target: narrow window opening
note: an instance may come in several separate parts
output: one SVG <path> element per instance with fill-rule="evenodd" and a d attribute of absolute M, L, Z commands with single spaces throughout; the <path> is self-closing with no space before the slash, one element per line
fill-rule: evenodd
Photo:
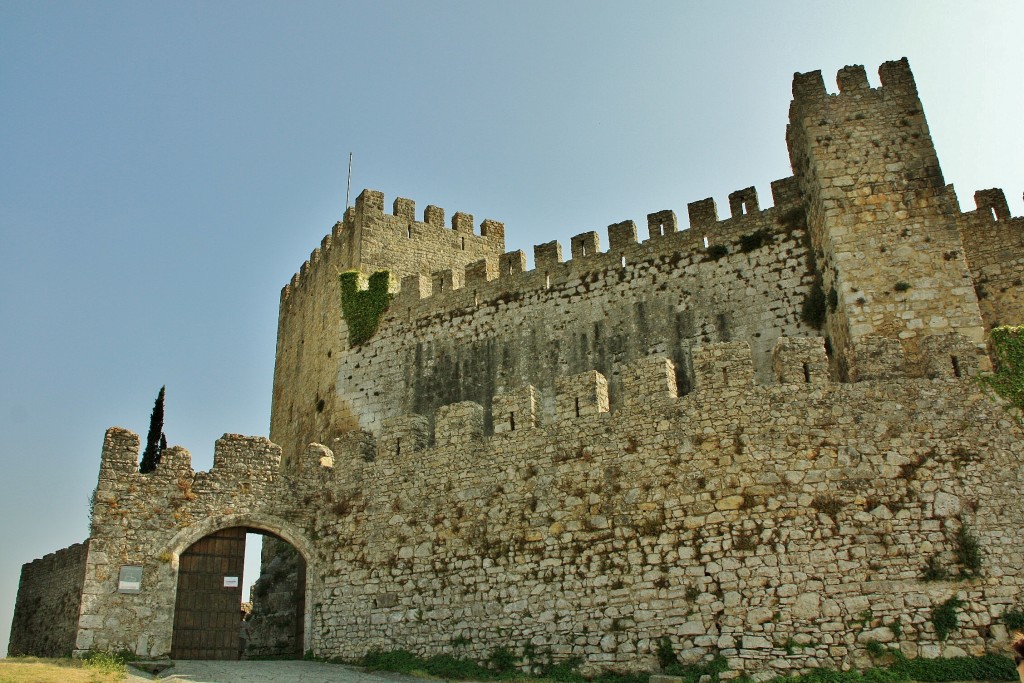
<path fill-rule="evenodd" d="M 545 273 L 545 289 L 550 289 L 551 287 L 551 280 L 550 275 L 549 273 Z"/>
<path fill-rule="evenodd" d="M 620 259 L 620 263 L 622 268 L 625 268 L 627 264 L 626 259 L 626 258 L 623 254 Z"/>
<path fill-rule="evenodd" d="M 722 374 L 723 382 L 728 385 L 728 375 L 727 370 L 726 368 L 722 368 Z"/>
<path fill-rule="evenodd" d="M 802 363 L 804 379 L 805 383 L 810 383 L 811 379 L 809 366 L 808 363 Z"/>
<path fill-rule="evenodd" d="M 961 378 L 961 370 L 958 357 L 954 355 L 950 357 L 955 378 Z"/>
<path fill-rule="evenodd" d="M 408 226 L 407 229 L 407 238 L 412 238 L 412 231 L 411 226 Z"/>
<path fill-rule="evenodd" d="M 440 280 L 438 284 L 438 292 L 441 293 L 445 291 L 445 284 L 443 280 Z"/>
<path fill-rule="evenodd" d="M 395 453 L 396 457 L 401 455 L 401 440 L 400 438 L 396 439 Z"/>
<path fill-rule="evenodd" d="M 587 253 L 587 248 L 585 244 L 581 244 L 581 255 L 586 257 Z"/>
<path fill-rule="evenodd" d="M 479 305 L 479 297 L 478 292 L 474 290 L 474 305 L 477 306 Z"/>
<path fill-rule="evenodd" d="M 703 238 L 703 244 L 705 249 L 707 249 L 708 248 L 710 243 L 707 235 L 706 234 Z"/>
<path fill-rule="evenodd" d="M 745 215 L 748 213 L 748 209 L 747 202 L 745 201 L 743 202 L 742 202 L 740 207 L 741 209 L 741 215 Z"/>
<path fill-rule="evenodd" d="M 460 242 L 461 250 L 465 250 L 465 237 L 461 237 L 460 240 Z"/>
<path fill-rule="evenodd" d="M 508 276 L 513 274 L 513 265 L 511 261 L 508 264 L 507 272 Z"/>
<path fill-rule="evenodd" d="M 996 221 L 998 220 L 998 216 L 996 212 L 994 207 L 989 207 L 989 211 L 993 220 Z"/>
<path fill-rule="evenodd" d="M 580 417 L 580 409 L 579 398 L 575 398 L 575 411 L 576 417 Z"/>
<path fill-rule="evenodd" d="M 515 422 L 515 416 L 514 412 L 510 412 L 509 417 L 510 431 L 514 431 L 516 427 Z"/>

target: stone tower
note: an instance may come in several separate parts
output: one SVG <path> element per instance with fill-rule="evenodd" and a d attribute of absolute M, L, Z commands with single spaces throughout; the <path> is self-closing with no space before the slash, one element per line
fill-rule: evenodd
<path fill-rule="evenodd" d="M 381 269 L 390 272 L 392 292 L 403 277 L 448 270 L 455 280 L 447 283 L 449 288 L 461 286 L 461 274 L 468 264 L 489 257 L 497 258 L 504 250 L 504 224 L 491 220 L 483 220 L 476 235 L 473 216 L 459 211 L 452 216 L 450 227 L 446 227 L 444 208 L 427 206 L 420 221 L 415 218 L 416 205 L 411 199 L 395 198 L 392 214 L 385 214 L 383 193 L 364 189 L 341 222 L 337 223 L 281 293 L 270 435 L 273 441 L 283 446 L 286 458 L 300 451 L 313 435 L 324 439 L 359 427 L 352 408 L 339 399 L 336 383 L 342 359 L 348 351 L 348 328 L 341 309 L 339 273 L 355 269 L 364 277 Z"/>
<path fill-rule="evenodd" d="M 847 66 L 838 73 L 839 94 L 827 95 L 820 70 L 795 76 L 787 137 L 792 166 L 803 194 L 820 285 L 828 311 L 825 330 L 839 377 L 854 380 L 878 377 L 895 370 L 875 362 L 884 347 L 904 346 L 909 364 L 919 363 L 939 342 L 928 337 L 948 338 L 949 333 L 961 334 L 977 346 L 965 352 L 984 356 L 982 319 L 957 226 L 958 204 L 951 187 L 945 184 L 912 73 L 906 59 L 884 63 L 879 70 L 881 88 L 870 88 L 863 66 Z"/>

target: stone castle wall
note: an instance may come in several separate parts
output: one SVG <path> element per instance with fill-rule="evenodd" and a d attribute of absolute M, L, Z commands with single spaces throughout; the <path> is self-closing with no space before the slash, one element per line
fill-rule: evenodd
<path fill-rule="evenodd" d="M 831 383 L 821 339 L 780 339 L 772 356 L 772 381 L 756 385 L 750 348 L 742 341 L 700 347 L 693 352 L 693 391 L 679 398 L 671 360 L 653 356 L 620 367 L 621 396 L 610 398 L 606 378 L 593 371 L 557 381 L 554 419 L 544 426 L 535 424 L 536 391 L 527 386 L 494 398 L 491 436 L 480 405 L 464 401 L 438 410 L 432 430 L 422 415 L 387 419 L 378 438 L 350 434 L 326 446 L 315 444 L 282 469 L 277 447 L 261 439 L 224 437 L 211 473 L 191 473 L 184 452 L 176 451 L 150 476 L 133 471 L 139 438 L 120 429 L 107 432 L 78 649 L 125 647 L 155 655 L 169 648 L 176 555 L 218 525 L 265 528 L 294 543 L 309 563 L 307 647 L 319 655 L 356 657 L 373 647 L 484 657 L 496 647 L 550 651 L 558 658 L 581 656 L 589 668 L 650 669 L 656 661 L 656 642 L 665 635 L 686 659 L 723 653 L 733 671 L 753 674 L 863 662 L 870 640 L 898 647 L 910 656 L 984 652 L 1006 637 L 999 621 L 1024 585 L 1024 552 L 1006 528 L 1016 528 L 1017 490 L 1024 464 L 1024 434 L 1009 412 L 947 366 L 933 379 L 892 377 L 853 384 Z M 943 643 L 936 638 L 930 610 L 954 596 L 963 599 L 959 628 Z M 978 577 L 960 578 L 955 554 L 961 529 L 978 540 L 983 561 Z M 143 595 L 119 595 L 112 591 L 119 563 L 140 563 L 147 569 Z M 920 579 L 931 557 L 952 579 L 927 583 Z"/>
<path fill-rule="evenodd" d="M 862 337 L 878 336 L 902 340 L 913 357 L 920 352 L 917 347 L 926 336 L 953 332 L 969 338 L 983 354 L 985 331 L 957 227 L 958 206 L 951 188 L 945 185 L 912 74 L 906 59 L 883 64 L 879 70 L 881 87 L 870 88 L 863 66 L 846 67 L 838 73 L 839 94 L 827 94 L 820 71 L 795 76 L 787 137 L 792 164 L 807 203 L 809 225 L 823 288 L 836 303 L 825 326 L 840 377 L 860 378 L 863 372 L 850 364 Z"/>
<path fill-rule="evenodd" d="M 15 607 L 7 656 L 66 657 L 74 648 L 78 625 L 88 543 L 80 543 L 65 548 L 23 565 Z"/>
<path fill-rule="evenodd" d="M 523 252 L 504 252 L 504 225 L 456 213 L 446 228 L 442 210 L 428 206 L 419 222 L 412 201 L 398 198 L 386 215 L 382 193 L 366 190 L 282 292 L 270 439 L 227 435 L 217 443 L 212 471 L 195 473 L 184 449 L 169 449 L 155 473 L 138 474 L 139 438 L 116 427 L 106 433 L 85 569 L 75 651 L 128 649 L 142 655 L 164 655 L 171 647 L 178 558 L 192 543 L 223 527 L 263 530 L 293 545 L 307 563 L 302 651 L 354 659 L 373 647 L 484 658 L 497 647 L 583 660 L 586 669 L 651 670 L 662 637 L 687 661 L 724 655 L 732 677 L 864 664 L 871 643 L 900 648 L 908 657 L 981 654 L 1006 643 L 1001 619 L 1024 586 L 1024 554 L 1016 538 L 1024 449 L 1020 418 L 974 379 L 991 366 L 984 347 L 985 327 L 1024 319 L 1019 283 L 1024 271 L 1020 218 L 1011 218 L 997 190 L 978 193 L 979 211 L 962 213 L 943 178 L 906 60 L 881 66 L 881 87 L 870 89 L 862 66 L 841 70 L 838 95 L 826 93 L 820 73 L 796 74 L 787 140 L 795 175 L 772 183 L 773 206 L 762 210 L 753 187 L 729 195 L 730 217 L 720 221 L 712 199 L 688 204 L 689 227 L 681 230 L 673 211 L 652 212 L 642 241 L 632 220 L 609 225 L 607 249 L 594 231 L 574 236 L 565 262 L 558 242 L 535 246 L 532 271 Z M 352 268 L 364 275 L 386 269 L 394 299 L 369 340 L 350 345 L 337 275 Z M 932 610 L 959 598 L 959 627 L 944 641 L 936 633 Z M 144 568 L 141 594 L 117 593 L 118 569 L 127 564 Z"/>
<path fill-rule="evenodd" d="M 298 452 L 313 439 L 309 435 L 334 434 L 360 427 L 357 408 L 340 396 L 337 387 L 340 365 L 348 347 L 348 329 L 342 314 L 338 273 L 355 269 L 367 274 L 387 267 L 397 278 L 417 274 L 429 275 L 434 269 L 447 268 L 460 272 L 468 263 L 504 252 L 504 231 L 502 223 L 488 219 L 481 222 L 479 235 L 473 233 L 473 217 L 457 211 L 452 218 L 450 229 L 444 226 L 444 210 L 433 205 L 425 208 L 422 221 L 415 220 L 415 205 L 411 199 L 395 198 L 392 215 L 383 213 L 384 198 L 380 192 L 364 191 L 338 224 L 282 290 L 277 345 L 270 435 L 285 448 L 286 457 Z"/>
<path fill-rule="evenodd" d="M 1024 218 L 1011 217 L 1004 193 L 999 188 L 975 192 L 977 210 L 960 214 L 960 230 L 975 289 L 987 330 L 1003 324 L 1021 324 L 1021 312 L 1024 308 Z"/>
<path fill-rule="evenodd" d="M 360 347 L 332 351 L 338 356 L 337 404 L 358 417 L 357 427 L 377 434 L 387 418 L 410 412 L 431 416 L 440 405 L 469 399 L 488 407 L 494 393 L 529 383 L 538 388 L 542 420 L 553 414 L 554 377 L 595 368 L 607 376 L 614 390 L 619 387 L 618 365 L 655 352 L 669 355 L 678 366 L 678 383 L 686 392 L 691 384 L 690 349 L 693 344 L 732 340 L 745 340 L 754 348 L 758 377 L 770 377 L 770 350 L 778 336 L 814 333 L 801 319 L 801 311 L 814 276 L 808 257 L 803 211 L 793 178 L 773 182 L 774 206 L 760 211 L 753 187 L 732 194 L 732 217 L 719 221 L 712 199 L 689 205 L 690 229 L 678 230 L 674 213 L 666 211 L 649 215 L 647 239 L 640 240 L 632 221 L 609 226 L 609 246 L 603 250 L 597 233 L 584 233 L 571 239 L 571 260 L 562 261 L 560 244 L 550 243 L 534 248 L 535 269 L 525 271 L 525 255 L 516 251 L 436 273 L 402 278 L 401 289 L 374 337 Z M 338 435 L 330 429 L 343 421 L 319 416 L 324 426 L 292 442 L 294 449 L 311 440 L 326 441 Z M 325 401 L 322 415 L 332 409 Z"/>

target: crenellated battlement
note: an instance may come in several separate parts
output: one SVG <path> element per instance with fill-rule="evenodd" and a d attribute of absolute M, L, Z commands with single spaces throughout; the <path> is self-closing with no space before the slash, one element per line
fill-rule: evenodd
<path fill-rule="evenodd" d="M 503 251 L 505 228 L 502 222 L 491 219 L 481 220 L 477 231 L 472 214 L 456 211 L 451 217 L 449 226 L 445 226 L 445 209 L 430 204 L 423 209 L 422 220 L 416 220 L 416 202 L 410 198 L 395 197 L 390 214 L 385 212 L 385 200 L 383 192 L 366 189 L 359 194 L 354 206 L 347 210 L 343 221 L 337 223 L 281 291 L 281 306 L 288 306 L 294 293 L 302 290 L 305 283 L 322 277 L 321 272 L 326 266 L 328 278 L 344 270 L 358 269 L 367 274 L 388 265 L 393 269 L 392 259 L 412 247 L 407 268 L 426 274 L 425 268 L 445 259 L 427 258 L 426 253 L 447 249 L 458 262 L 465 262 L 466 258 L 460 255 L 480 252 L 497 255 Z"/>
<path fill-rule="evenodd" d="M 618 272 L 625 267 L 658 258 L 690 259 L 695 262 L 719 259 L 727 255 L 748 252 L 771 243 L 771 233 L 788 231 L 803 221 L 800 192 L 795 178 L 791 177 L 772 182 L 773 207 L 760 208 L 756 188 L 751 186 L 729 194 L 730 217 L 720 219 L 713 197 L 690 203 L 687 208 L 690 225 L 680 228 L 674 210 L 663 210 L 647 214 L 648 236 L 641 241 L 635 221 L 627 220 L 607 226 L 608 249 L 602 249 L 601 235 L 594 231 L 581 233 L 570 238 L 570 260 L 562 261 L 563 247 L 557 240 L 533 248 L 534 268 L 528 270 L 526 255 L 520 250 L 482 259 L 467 265 L 463 271 L 448 269 L 433 272 L 430 276 L 409 276 L 403 279 L 395 304 L 400 307 L 414 307 L 416 314 L 425 315 L 449 308 L 460 308 L 513 292 L 541 291 L 588 273 L 604 271 Z"/>
<path fill-rule="evenodd" d="M 771 350 L 773 380 L 765 385 L 756 381 L 751 346 L 745 342 L 727 342 L 700 346 L 692 350 L 692 392 L 685 396 L 678 392 L 674 362 L 663 356 L 653 355 L 624 364 L 615 371 L 624 378 L 619 410 L 626 413 L 662 410 L 682 400 L 693 402 L 735 400 L 777 386 L 791 386 L 791 390 L 776 400 L 804 400 L 791 391 L 819 391 L 833 384 L 822 337 L 779 337 Z M 538 418 L 538 389 L 529 385 L 495 395 L 490 405 L 492 432 L 485 432 L 485 407 L 469 400 L 439 407 L 432 422 L 424 415 L 410 414 L 386 419 L 376 441 L 376 458 L 385 460 L 428 449 L 452 446 L 483 447 L 490 438 L 513 438 L 523 431 L 604 419 L 617 412 L 611 408 L 609 382 L 603 373 L 592 371 L 555 378 L 554 415 L 542 424 Z M 908 367 L 906 351 L 898 341 L 874 336 L 864 345 L 865 365 L 863 381 L 887 382 L 904 379 L 963 380 L 977 375 L 980 366 L 971 341 L 958 335 L 930 336 L 924 343 L 924 366 Z M 334 447 L 334 456 L 349 449 Z M 347 457 L 363 457 L 353 450 Z"/>
<path fill-rule="evenodd" d="M 833 95 L 827 91 L 821 70 L 794 74 L 792 89 L 794 106 L 861 97 L 872 92 L 897 97 L 918 97 L 918 91 L 907 58 L 898 60 L 883 62 L 878 71 L 881 85 L 877 88 L 872 88 L 869 83 L 864 65 L 851 65 L 838 70 L 836 77 L 838 92 Z"/>
<path fill-rule="evenodd" d="M 152 473 L 139 473 L 140 439 L 138 434 L 120 427 L 111 427 L 106 431 L 101 456 L 100 482 L 129 479 L 138 483 L 149 481 L 175 481 L 200 475 L 213 480 L 233 480 L 260 473 L 272 478 L 276 476 L 281 467 L 281 449 L 264 437 L 245 436 L 238 434 L 226 434 L 215 442 L 213 465 L 208 472 L 196 472 L 192 469 L 191 454 L 182 446 L 172 446 L 162 452 L 160 461 Z"/>

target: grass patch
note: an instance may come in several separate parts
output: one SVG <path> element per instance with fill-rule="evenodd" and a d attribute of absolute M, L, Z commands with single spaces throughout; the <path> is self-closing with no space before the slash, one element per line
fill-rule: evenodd
<path fill-rule="evenodd" d="M 499 680 L 532 681 L 553 681 L 557 683 L 648 683 L 649 673 L 617 673 L 609 671 L 587 679 L 577 670 L 582 661 L 576 658 L 555 663 L 550 656 L 543 656 L 530 647 L 521 660 L 508 648 L 503 647 L 492 650 L 485 663 L 447 655 L 436 655 L 424 659 L 404 650 L 388 651 L 370 651 L 356 663 L 371 670 L 394 672 L 421 676 L 425 675 L 451 680 L 494 681 Z M 702 676 L 709 675 L 713 683 L 719 680 L 718 674 L 727 670 L 726 659 L 720 656 L 699 665 L 684 666 L 677 661 L 667 637 L 658 642 L 658 657 L 665 674 L 683 677 L 684 683 L 698 683 Z M 518 669 L 520 664 L 529 666 L 535 674 L 529 676 Z"/>
<path fill-rule="evenodd" d="M 112 683 L 123 681 L 126 676 L 126 668 L 124 663 L 117 655 L 97 654 L 86 659 L 19 657 L 0 659 L 0 680 L 4 683 Z"/>
<path fill-rule="evenodd" d="M 956 681 L 1017 681 L 1018 677 L 1013 661 L 1008 657 L 990 654 L 979 657 L 959 657 L 947 659 L 907 659 L 899 650 L 890 649 L 885 653 L 894 657 L 894 663 L 886 667 L 871 668 L 864 671 L 848 671 L 842 672 L 829 669 L 818 669 L 806 674 L 792 677 L 780 677 L 772 679 L 771 683 L 899 683 L 910 681 L 925 683 L 940 683 Z"/>

